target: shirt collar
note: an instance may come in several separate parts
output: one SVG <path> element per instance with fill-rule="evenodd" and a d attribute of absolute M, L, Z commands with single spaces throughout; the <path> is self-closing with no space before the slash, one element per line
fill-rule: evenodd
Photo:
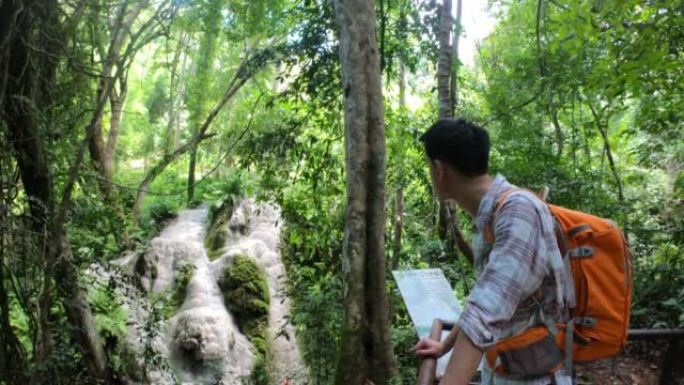
<path fill-rule="evenodd" d="M 513 187 L 502 175 L 497 174 L 494 180 L 480 202 L 478 212 L 475 221 L 475 225 L 480 232 L 484 231 L 490 220 L 497 201 L 501 193 Z"/>

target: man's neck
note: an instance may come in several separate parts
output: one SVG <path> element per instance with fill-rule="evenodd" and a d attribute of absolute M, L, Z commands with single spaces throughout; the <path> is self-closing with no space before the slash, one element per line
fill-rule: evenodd
<path fill-rule="evenodd" d="M 486 174 L 481 176 L 466 179 L 461 183 L 459 188 L 452 195 L 457 204 L 465 210 L 471 217 L 475 218 L 479 210 L 479 206 L 481 201 L 493 182 L 493 178 Z"/>

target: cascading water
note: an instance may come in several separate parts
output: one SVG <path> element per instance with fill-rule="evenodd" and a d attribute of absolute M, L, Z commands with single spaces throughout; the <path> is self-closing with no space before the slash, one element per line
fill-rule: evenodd
<path fill-rule="evenodd" d="M 255 349 L 241 330 L 234 316 L 227 310 L 231 304 L 227 304 L 219 284 L 227 267 L 238 257 L 247 258 L 264 270 L 267 279 L 269 297 L 267 339 L 268 350 L 267 369 L 272 383 L 280 384 L 288 380 L 291 385 L 307 383 L 307 373 L 300 356 L 293 327 L 288 321 L 290 303 L 286 293 L 287 277 L 279 253 L 281 220 L 279 207 L 273 205 L 256 203 L 250 199 L 239 202 L 224 229 L 226 241 L 218 259 L 210 261 L 204 246 L 208 209 L 204 207 L 184 211 L 153 240 L 145 254 L 138 257 L 130 255 L 114 262 L 122 268 L 112 270 L 95 265 L 88 272 L 102 282 L 113 279 L 128 315 L 126 342 L 129 351 L 133 352 L 139 370 L 130 383 L 173 384 L 216 384 L 235 385 L 244 383 L 255 368 Z M 184 279 L 184 297 L 182 304 L 168 320 L 157 316 L 151 298 L 167 296 L 175 291 Z M 140 277 L 140 285 L 135 285 L 130 277 L 134 274 Z M 163 359 L 166 364 L 160 364 L 149 356 Z"/>
<path fill-rule="evenodd" d="M 223 297 L 216 280 L 210 270 L 210 265 L 204 246 L 205 225 L 207 213 L 206 207 L 182 212 L 177 221 L 168 227 L 153 241 L 152 247 L 158 249 L 157 273 L 152 291 L 161 291 L 166 289 L 178 275 L 185 264 L 191 264 L 194 272 L 185 290 L 186 296 L 181 308 L 170 321 L 170 329 L 167 334 L 171 361 L 182 383 L 214 383 L 220 379 L 225 384 L 237 384 L 250 374 L 253 362 L 253 355 L 250 350 L 250 344 L 240 331 L 224 305 Z"/>
<path fill-rule="evenodd" d="M 279 253 L 280 230 L 281 226 L 280 209 L 276 206 L 268 204 L 257 204 L 250 198 L 237 205 L 227 227 L 226 241 L 220 258 L 212 263 L 214 272 L 218 277 L 231 260 L 239 256 L 247 256 L 264 269 L 268 279 L 270 299 L 268 319 L 269 349 L 271 357 L 271 374 L 277 385 L 289 379 L 290 384 L 305 384 L 307 373 L 299 352 L 293 327 L 288 321 L 290 310 L 290 301 L 286 294 L 287 275 Z"/>

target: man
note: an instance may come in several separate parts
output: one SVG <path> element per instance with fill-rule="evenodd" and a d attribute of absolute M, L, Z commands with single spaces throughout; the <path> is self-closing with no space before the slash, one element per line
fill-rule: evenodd
<path fill-rule="evenodd" d="M 430 165 L 431 177 L 435 193 L 441 201 L 453 200 L 473 218 L 474 227 L 473 236 L 474 265 L 478 278 L 457 325 L 442 343 L 425 337 L 414 347 L 419 357 L 440 357 L 454 347 L 441 384 L 446 385 L 468 384 L 481 359 L 483 352 L 503 339 L 517 334 L 531 326 L 538 324 L 540 316 L 560 322 L 565 315 L 565 286 L 568 279 L 555 237 L 553 221 L 547 206 L 529 192 L 517 190 L 501 176 L 492 177 L 488 175 L 488 167 L 490 143 L 488 134 L 484 129 L 463 119 L 445 119 L 437 122 L 421 137 Z M 572 376 L 562 368 L 551 375 L 542 375 L 522 380 L 492 373 L 487 362 L 482 363 L 482 384 L 507 385 L 572 385 Z M 493 245 L 484 235 L 489 227 L 493 237 Z"/>

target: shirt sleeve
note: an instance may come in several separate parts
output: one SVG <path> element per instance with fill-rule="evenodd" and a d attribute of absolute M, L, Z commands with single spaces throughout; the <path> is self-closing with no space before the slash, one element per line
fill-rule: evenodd
<path fill-rule="evenodd" d="M 488 261 L 467 300 L 467 304 L 458 322 L 461 329 L 477 346 L 484 349 L 496 343 L 500 339 L 502 326 L 511 319 L 520 303 L 536 291 L 547 274 L 545 255 L 542 243 L 543 239 L 540 215 L 531 199 L 522 194 L 513 194 L 501 206 L 497 215 L 494 231 L 495 241 Z"/>

